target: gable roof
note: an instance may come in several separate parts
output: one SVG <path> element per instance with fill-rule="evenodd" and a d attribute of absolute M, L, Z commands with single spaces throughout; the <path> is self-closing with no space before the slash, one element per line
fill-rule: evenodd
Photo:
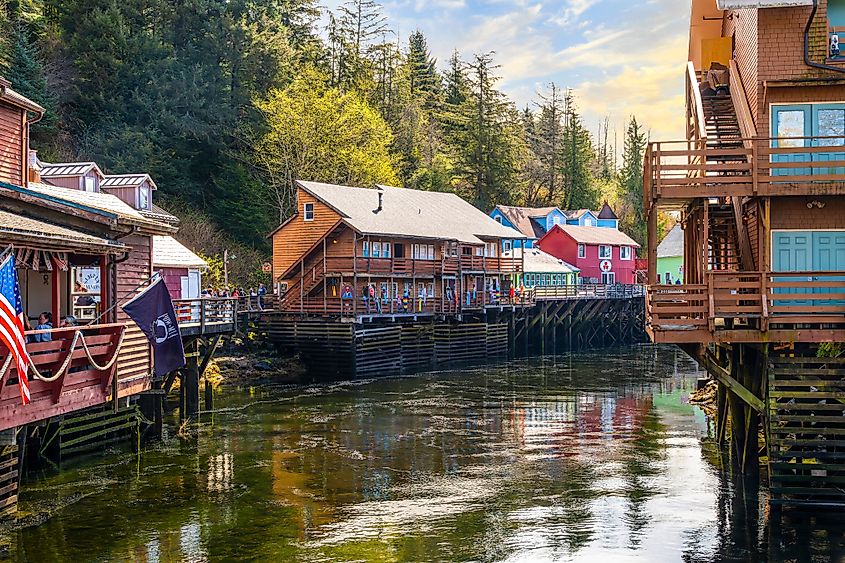
<path fill-rule="evenodd" d="M 112 253 L 126 251 L 127 247 L 122 243 L 76 231 L 72 229 L 9 212 L 0 210 L 0 242 L 7 243 L 26 244 L 27 242 L 46 245 L 51 248 L 57 248 L 71 250 L 83 250 L 93 252 L 108 252 Z"/>
<path fill-rule="evenodd" d="M 590 209 L 583 208 L 576 210 L 564 210 L 563 212 L 566 217 L 570 219 L 579 219 L 587 213 L 594 214 Z"/>
<path fill-rule="evenodd" d="M 159 236 L 153 236 L 153 265 L 160 267 L 201 268 L 207 268 L 207 262 L 171 236 Z"/>
<path fill-rule="evenodd" d="M 324 203 L 338 213 L 346 224 L 361 234 L 444 240 L 453 240 L 470 244 L 482 244 L 485 240 L 500 239 L 520 239 L 525 238 L 520 232 L 500 224 L 455 194 L 442 192 L 433 192 L 378 185 L 378 189 L 352 187 L 305 181 L 296 181 L 299 187 Z M 380 190 L 383 195 L 381 210 L 377 212 Z"/>
<path fill-rule="evenodd" d="M 558 229 L 579 243 L 593 245 L 605 245 L 628 246 L 639 248 L 639 244 L 623 232 L 618 230 L 604 227 L 571 225 L 556 225 L 543 238 L 550 236 Z M 542 239 L 540 242 L 542 248 Z"/>
<path fill-rule="evenodd" d="M 580 269 L 537 248 L 530 248 L 525 249 L 524 264 L 524 273 L 575 273 L 580 272 Z M 521 259 L 523 255 L 523 249 L 517 248 L 502 252 L 502 257 Z"/>
<path fill-rule="evenodd" d="M 611 220 L 618 220 L 618 218 L 612 209 L 609 205 L 607 201 L 605 201 L 600 211 L 597 216 L 598 219 Z"/>
<path fill-rule="evenodd" d="M 81 176 L 87 174 L 90 170 L 95 170 L 101 178 L 106 177 L 95 162 L 61 163 L 54 164 L 41 162 L 40 177 L 47 179 L 51 177 L 64 177 Z"/>
<path fill-rule="evenodd" d="M 661 258 L 683 256 L 684 252 L 684 233 L 679 222 L 667 234 L 658 246 L 657 249 L 657 258 Z"/>
<path fill-rule="evenodd" d="M 544 226 L 539 224 L 531 219 L 544 218 L 559 208 L 554 207 L 540 207 L 536 208 L 512 206 L 498 205 L 496 207 L 508 220 L 517 230 L 527 237 L 536 239 L 542 237 L 546 232 Z"/>
<path fill-rule="evenodd" d="M 137 187 L 144 183 L 145 181 L 149 183 L 153 190 L 157 190 L 157 186 L 149 174 L 143 173 L 145 174 L 132 174 L 110 175 L 106 175 L 101 183 L 101 188 L 114 188 Z"/>

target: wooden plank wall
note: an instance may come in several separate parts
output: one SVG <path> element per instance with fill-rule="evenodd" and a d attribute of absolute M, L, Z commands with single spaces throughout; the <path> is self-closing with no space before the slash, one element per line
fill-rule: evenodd
<path fill-rule="evenodd" d="M 402 373 L 402 329 L 400 325 L 389 325 L 389 326 L 358 328 L 355 332 L 355 375 L 360 376 L 369 376 L 382 374 L 389 375 Z"/>
<path fill-rule="evenodd" d="M 23 110 L 0 102 L 0 181 L 6 182 L 20 186 L 24 185 L 23 169 L 24 165 L 24 153 L 26 145 L 24 119 L 24 114 Z"/>
<path fill-rule="evenodd" d="M 819 358 L 811 351 L 804 354 L 785 354 L 768 358 L 768 430 L 770 474 L 772 502 L 776 504 L 845 507 L 845 404 L 841 401 L 845 393 L 845 358 Z"/>
<path fill-rule="evenodd" d="M 121 240 L 132 249 L 127 260 L 117 265 L 117 280 L 116 284 L 118 308 L 116 314 L 118 322 L 130 321 L 130 326 L 127 331 L 118 365 L 119 396 L 128 396 L 149 389 L 152 369 L 152 356 L 150 344 L 141 331 L 119 307 L 144 288 L 137 287 L 148 280 L 152 274 L 152 238 L 147 235 L 131 235 Z"/>
<path fill-rule="evenodd" d="M 327 235 L 331 228 L 336 224 L 340 217 L 336 212 L 309 194 L 299 188 L 298 193 L 297 214 L 285 225 L 272 236 L 273 250 L 273 277 L 274 281 L 281 275 L 303 255 L 302 254 Z M 303 221 L 302 211 L 305 203 L 314 203 L 314 221 Z"/>

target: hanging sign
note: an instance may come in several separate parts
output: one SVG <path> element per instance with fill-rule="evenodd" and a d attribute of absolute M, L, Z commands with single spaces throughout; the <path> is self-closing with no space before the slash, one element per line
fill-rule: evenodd
<path fill-rule="evenodd" d="M 604 273 L 609 273 L 612 269 L 612 264 L 610 260 L 602 260 L 600 263 L 600 270 Z"/>
<path fill-rule="evenodd" d="M 265 261 L 262 265 L 262 269 L 263 273 L 269 273 L 272 271 L 272 267 L 271 263 Z"/>

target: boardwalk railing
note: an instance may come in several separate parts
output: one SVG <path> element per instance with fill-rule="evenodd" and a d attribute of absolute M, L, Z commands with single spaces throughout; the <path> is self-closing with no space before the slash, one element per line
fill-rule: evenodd
<path fill-rule="evenodd" d="M 581 284 L 577 285 L 550 286 L 546 287 L 536 287 L 531 290 L 533 300 L 580 299 L 630 299 L 645 296 L 645 286 L 637 284 Z"/>
<path fill-rule="evenodd" d="M 833 271 L 829 272 L 710 272 L 707 276 L 707 284 L 655 285 L 648 287 L 647 296 L 648 323 L 654 330 L 688 330 L 705 327 L 712 331 L 732 327 L 736 322 L 746 325 L 750 322 L 760 330 L 767 330 L 772 325 L 836 324 L 845 326 L 845 272 Z"/>
<path fill-rule="evenodd" d="M 126 327 L 122 324 L 106 324 L 81 327 L 73 327 L 27 332 L 26 349 L 36 369 L 47 381 L 37 377 L 30 371 L 28 378 L 31 400 L 30 404 L 23 407 L 19 387 L 19 373 L 11 361 L 0 379 L 0 431 L 100 404 L 106 401 L 111 393 L 111 383 L 116 371 L 117 362 L 113 360 Z M 5 364 L 9 353 L 8 349 L 0 345 L 0 369 Z M 83 347 L 76 333 L 83 334 L 88 353 Z M 43 342 L 30 341 L 48 334 L 50 340 Z M 71 351 L 71 346 L 76 339 L 76 346 Z"/>
<path fill-rule="evenodd" d="M 845 187 L 845 137 L 807 137 L 734 139 L 739 146 L 728 148 L 716 148 L 708 139 L 649 143 L 646 153 L 644 167 L 647 197 L 652 201 L 660 199 L 683 199 L 709 197 L 801 195 L 811 189 L 813 193 L 837 193 Z"/>
<path fill-rule="evenodd" d="M 173 300 L 174 308 L 180 328 L 199 328 L 201 333 L 205 331 L 206 327 L 234 326 L 237 320 L 238 298 L 201 298 L 186 300 Z"/>

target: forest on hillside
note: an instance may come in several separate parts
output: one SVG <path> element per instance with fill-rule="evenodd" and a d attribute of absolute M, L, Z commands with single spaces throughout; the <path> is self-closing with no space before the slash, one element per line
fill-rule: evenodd
<path fill-rule="evenodd" d="M 184 219 L 180 239 L 214 260 L 228 247 L 241 256 L 233 270 L 245 282 L 268 253 L 267 233 L 294 211 L 293 180 L 298 178 L 363 186 L 383 183 L 420 189 L 456 192 L 485 211 L 497 204 L 556 205 L 566 209 L 595 208 L 606 198 L 617 211 L 624 230 L 643 244 L 646 226 L 642 214 L 642 158 L 647 138 L 645 127 L 630 115 L 618 150 L 607 119 L 592 131 L 578 111 L 577 92 L 549 83 L 526 108 L 517 107 L 499 88 L 495 53 L 453 53 L 447 62 L 434 60 L 421 30 L 398 38 L 376 0 L 350 0 L 331 12 L 311 0 L 5 0 L 0 19 L 0 71 L 18 91 L 48 108 L 47 116 L 32 127 L 32 145 L 45 162 L 94 160 L 108 173 L 149 172 L 159 187 L 155 201 Z"/>

